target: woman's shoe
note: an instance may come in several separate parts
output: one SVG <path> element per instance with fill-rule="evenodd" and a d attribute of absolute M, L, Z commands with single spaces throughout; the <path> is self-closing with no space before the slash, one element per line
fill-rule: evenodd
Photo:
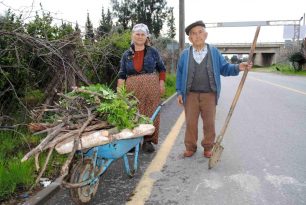
<path fill-rule="evenodd" d="M 142 149 L 144 152 L 148 153 L 152 153 L 156 150 L 155 149 L 152 143 L 148 141 L 147 142 L 143 142 Z"/>

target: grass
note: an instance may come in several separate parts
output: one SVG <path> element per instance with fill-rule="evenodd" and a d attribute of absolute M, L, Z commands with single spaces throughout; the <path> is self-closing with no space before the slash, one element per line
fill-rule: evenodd
<path fill-rule="evenodd" d="M 34 159 L 32 158 L 22 163 L 21 164 L 21 159 L 29 150 L 37 145 L 40 141 L 41 137 L 28 134 L 21 134 L 27 132 L 23 131 L 18 132 L 8 131 L 0 131 L 0 142 L 1 140 L 0 149 L 0 203 L 11 198 L 12 197 L 27 191 L 34 183 L 37 176 L 37 173 L 35 169 Z M 44 176 L 52 179 L 57 176 L 59 172 L 59 168 L 63 163 L 65 159 L 65 156 L 53 154 L 50 162 L 51 166 L 49 165 L 46 171 Z M 40 166 L 42 167 L 46 157 L 46 153 L 42 153 L 40 157 Z"/>
<path fill-rule="evenodd" d="M 22 164 L 19 158 L 13 158 L 6 162 L 5 163 L 2 159 L 0 167 L 0 198 L 2 199 L 6 199 L 10 197 L 13 193 L 20 191 L 25 191 L 33 184 L 35 175 L 33 163 L 33 159 L 23 163 Z"/>
<path fill-rule="evenodd" d="M 174 74 L 167 74 L 165 85 L 165 93 L 162 98 L 166 99 L 171 96 L 176 92 L 176 75 Z"/>
<path fill-rule="evenodd" d="M 269 67 L 253 67 L 252 71 L 258 72 L 262 72 L 275 73 L 287 75 L 291 75 L 306 76 L 306 70 L 296 71 L 289 65 L 285 64 L 276 64 Z"/>

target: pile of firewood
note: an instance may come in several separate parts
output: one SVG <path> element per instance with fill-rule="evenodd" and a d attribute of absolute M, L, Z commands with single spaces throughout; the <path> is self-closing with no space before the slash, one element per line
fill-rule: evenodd
<path fill-rule="evenodd" d="M 40 153 L 48 150 L 48 154 L 43 167 L 40 171 L 35 184 L 37 184 L 45 171 L 51 155 L 55 147 L 59 144 L 69 140 L 73 142 L 73 147 L 68 157 L 61 170 L 61 176 L 65 177 L 69 171 L 69 167 L 77 149 L 82 149 L 81 137 L 99 130 L 103 130 L 103 136 L 107 137 L 119 133 L 122 129 L 126 127 L 131 129 L 140 124 L 146 123 L 150 123 L 148 118 L 139 114 L 137 107 L 138 100 L 130 93 L 127 93 L 124 87 L 115 93 L 110 89 L 102 85 L 92 85 L 87 87 L 76 88 L 71 92 L 65 95 L 59 94 L 62 98 L 53 106 L 45 106 L 33 110 L 33 116 L 37 116 L 38 122 L 33 122 L 28 125 L 29 130 L 35 134 L 42 134 L 46 135 L 40 143 L 40 144 L 31 150 L 22 158 L 22 162 L 27 160 L 34 155 L 36 168 L 39 171 L 39 157 Z M 119 116 L 121 115 L 129 115 L 127 116 Z"/>

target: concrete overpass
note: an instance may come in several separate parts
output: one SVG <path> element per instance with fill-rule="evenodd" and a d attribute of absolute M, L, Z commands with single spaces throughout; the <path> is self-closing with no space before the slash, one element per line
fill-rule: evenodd
<path fill-rule="evenodd" d="M 257 43 L 254 55 L 254 60 L 253 58 L 254 65 L 263 66 L 270 66 L 270 65 L 278 63 L 280 60 L 280 56 L 281 52 L 284 48 L 284 43 L 278 42 L 276 43 Z M 222 54 L 246 54 L 250 53 L 251 43 L 226 43 L 224 44 L 214 44 L 219 50 Z"/>

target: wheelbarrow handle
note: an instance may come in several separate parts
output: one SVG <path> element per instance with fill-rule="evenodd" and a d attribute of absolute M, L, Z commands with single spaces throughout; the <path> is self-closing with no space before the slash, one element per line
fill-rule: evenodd
<path fill-rule="evenodd" d="M 160 104 L 156 109 L 154 113 L 153 114 L 150 119 L 151 119 L 153 122 L 159 113 L 161 109 L 162 105 L 163 104 Z"/>

